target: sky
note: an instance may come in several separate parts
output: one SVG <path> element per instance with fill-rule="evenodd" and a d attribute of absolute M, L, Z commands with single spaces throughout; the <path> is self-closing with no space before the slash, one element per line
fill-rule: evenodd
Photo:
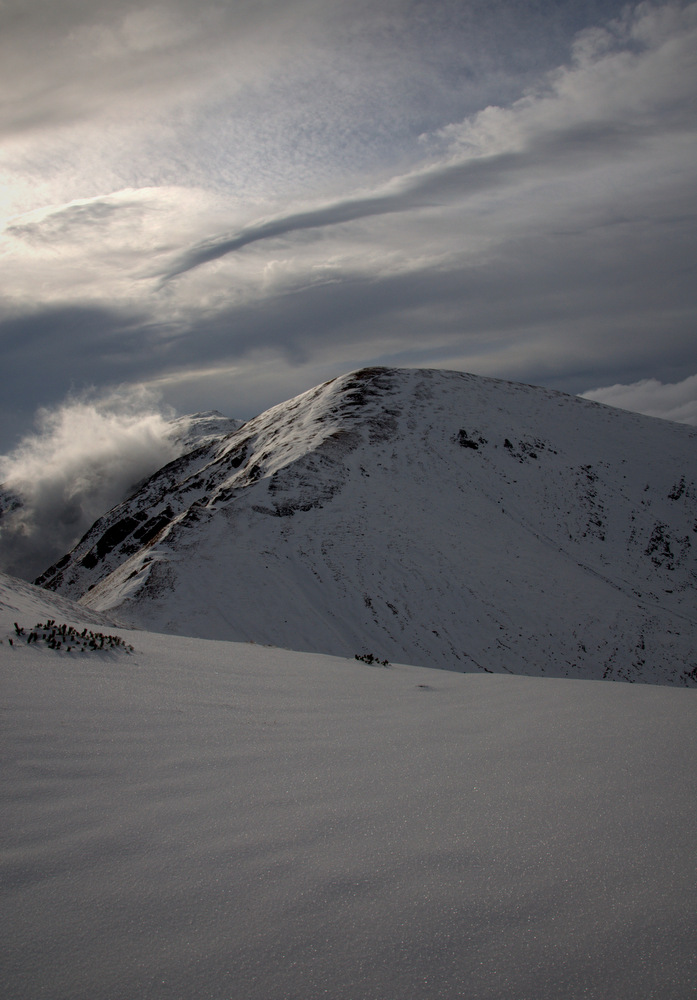
<path fill-rule="evenodd" d="M 0 408 L 0 449 L 6 462 L 65 419 L 80 426 L 81 406 L 129 420 L 212 409 L 245 419 L 334 375 L 368 364 L 446 368 L 538 384 L 675 419 L 697 423 L 696 143 L 697 3 L 623 3 L 612 0 L 371 0 L 165 0 L 153 4 L 108 0 L 3 0 L 0 4 L 0 346 L 4 379 Z"/>

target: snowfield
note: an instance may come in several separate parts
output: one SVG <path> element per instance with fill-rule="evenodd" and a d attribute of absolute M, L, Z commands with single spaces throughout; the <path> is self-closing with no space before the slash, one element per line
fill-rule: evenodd
<path fill-rule="evenodd" d="M 323 655 L 129 630 L 45 591 L 3 577 L 0 582 L 3 789 L 2 856 L 3 995 L 14 1000 L 194 1000 L 433 1000 L 439 998 L 477 1000 L 685 1000 L 697 991 L 695 840 L 697 691 L 667 686 L 468 673 L 401 665 L 379 666 Z M 135 648 L 69 654 L 19 637 L 12 622 L 28 629 L 46 619 L 121 637 Z"/>

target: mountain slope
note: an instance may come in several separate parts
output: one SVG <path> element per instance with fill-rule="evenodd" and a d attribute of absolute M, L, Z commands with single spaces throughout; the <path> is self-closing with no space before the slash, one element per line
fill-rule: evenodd
<path fill-rule="evenodd" d="M 230 434 L 171 463 L 94 525 L 73 551 L 39 579 L 43 585 L 148 628 L 196 636 L 249 640 L 290 648 L 344 655 L 371 653 L 388 660 L 457 669 L 693 684 L 697 681 L 696 538 L 695 429 L 612 409 L 552 391 L 452 372 L 376 368 L 337 378 L 270 410 Z"/>
<path fill-rule="evenodd" d="M 17 621 L 24 629 L 31 629 L 37 622 L 52 619 L 75 626 L 93 626 L 112 629 L 118 627 L 114 619 L 56 594 L 50 593 L 22 580 L 0 572 L 0 635 L 4 626 L 10 636 L 14 636 L 14 631 L 7 627 Z"/>

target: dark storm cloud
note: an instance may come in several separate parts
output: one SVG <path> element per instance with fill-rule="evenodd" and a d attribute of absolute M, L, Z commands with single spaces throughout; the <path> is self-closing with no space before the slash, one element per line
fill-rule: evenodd
<path fill-rule="evenodd" d="M 153 346 L 146 335 L 147 321 L 144 316 L 125 315 L 113 310 L 82 306 L 68 306 L 59 308 L 38 309 L 0 320 L 0 349 L 2 353 L 4 388 L 0 405 L 1 438 L 0 449 L 10 448 L 38 407 L 58 403 L 73 388 L 80 389 L 96 385 L 113 385 L 125 380 L 132 380 L 135 366 L 143 365 L 146 356 L 152 358 Z"/>
<path fill-rule="evenodd" d="M 7 363 L 26 362 L 27 380 L 40 376 L 49 379 L 57 373 L 72 372 L 79 378 L 98 360 L 105 365 L 127 364 L 130 353 L 142 335 L 146 319 L 141 315 L 125 315 L 117 311 L 97 307 L 77 305 L 36 310 L 0 320 L 0 348 Z M 34 364 L 28 363 L 33 356 Z"/>

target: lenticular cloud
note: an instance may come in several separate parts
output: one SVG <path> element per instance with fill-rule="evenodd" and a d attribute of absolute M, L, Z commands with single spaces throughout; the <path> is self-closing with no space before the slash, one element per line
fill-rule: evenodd
<path fill-rule="evenodd" d="M 118 392 L 98 399 L 70 399 L 54 410 L 40 410 L 37 416 L 37 431 L 25 437 L 13 452 L 0 458 L 0 569 L 31 580 L 73 545 L 96 518 L 122 499 L 146 477 L 176 456 L 179 450 L 172 438 L 172 428 L 167 417 L 150 393 L 138 389 Z"/>

